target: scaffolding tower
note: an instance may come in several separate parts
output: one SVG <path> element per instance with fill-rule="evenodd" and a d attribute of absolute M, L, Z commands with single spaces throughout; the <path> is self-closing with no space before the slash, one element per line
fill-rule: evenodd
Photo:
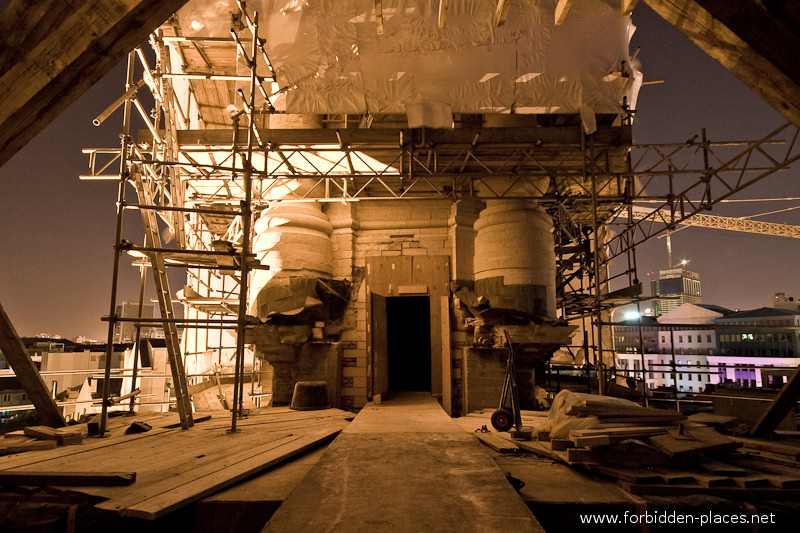
<path fill-rule="evenodd" d="M 609 331 L 611 309 L 643 300 L 636 264 L 636 247 L 776 172 L 786 169 L 800 158 L 796 128 L 787 124 L 755 142 L 713 142 L 705 138 L 664 145 L 632 143 L 631 126 L 634 110 L 622 108 L 619 116 L 598 116 L 598 130 L 588 136 L 576 115 L 542 115 L 519 118 L 525 127 L 485 127 L 479 115 L 456 115 L 454 130 L 409 129 L 401 115 L 324 115 L 322 128 L 294 129 L 272 127 L 273 99 L 297 86 L 280 86 L 259 31 L 258 17 L 241 3 L 230 37 L 186 37 L 173 19 L 149 38 L 156 59 L 153 66 L 140 48 L 130 54 L 125 93 L 95 120 L 100 123 L 121 106 L 124 114 L 120 148 L 87 150 L 91 178 L 112 177 L 119 180 L 115 258 L 109 318 L 109 347 L 114 325 L 124 319 L 116 316 L 118 276 L 123 252 L 145 259 L 155 281 L 161 319 L 129 319 L 144 327 L 156 323 L 164 327 L 176 401 L 184 429 L 192 425 L 186 367 L 196 370 L 199 358 L 230 367 L 235 379 L 231 429 L 242 414 L 249 298 L 248 281 L 251 271 L 263 268 L 251 251 L 253 212 L 275 202 L 364 202 L 382 200 L 534 199 L 553 217 L 556 248 L 557 299 L 560 318 L 583 324 L 584 339 L 569 349 L 584 348 L 588 371 L 596 372 L 600 388 L 616 372 Z M 123 240 L 123 221 L 126 210 L 140 210 L 146 235 L 142 245 Z M 175 297 L 168 286 L 166 268 L 187 268 L 187 284 Z M 242 108 L 211 104 L 214 94 L 238 94 Z M 131 118 L 135 109 L 147 128 L 132 139 Z M 148 112 L 137 93 L 146 86 L 153 98 L 153 112 Z M 639 201 L 657 205 L 648 214 L 634 210 Z M 110 367 L 106 367 L 103 396 L 105 419 Z M 175 318 L 174 303 L 183 303 L 186 318 Z M 236 331 L 235 346 L 225 334 L 234 327 Z M 177 326 L 187 327 L 182 342 L 178 337 Z M 130 184 L 137 200 L 128 200 Z M 143 74 L 135 81 L 136 63 Z M 118 176 L 107 172 L 118 164 Z"/>

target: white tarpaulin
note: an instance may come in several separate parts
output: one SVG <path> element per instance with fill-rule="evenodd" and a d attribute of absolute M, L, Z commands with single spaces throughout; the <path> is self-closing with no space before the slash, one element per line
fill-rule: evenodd
<path fill-rule="evenodd" d="M 620 113 L 624 96 L 633 108 L 642 76 L 630 65 L 629 42 L 632 28 L 629 16 L 622 15 L 619 0 L 574 0 L 562 25 L 555 26 L 555 0 L 513 0 L 503 27 L 495 25 L 496 2 L 487 0 L 449 0 L 443 28 L 439 28 L 439 0 L 382 0 L 382 35 L 374 0 L 248 0 L 247 10 L 257 10 L 268 54 L 277 71 L 279 87 L 297 87 L 283 93 L 273 102 L 278 110 L 294 113 L 408 113 L 410 121 L 430 126 L 448 126 L 453 113 L 580 113 L 586 127 L 590 130 L 596 113 Z M 236 10 L 233 0 L 194 0 L 178 13 L 185 36 L 229 36 L 230 13 Z"/>

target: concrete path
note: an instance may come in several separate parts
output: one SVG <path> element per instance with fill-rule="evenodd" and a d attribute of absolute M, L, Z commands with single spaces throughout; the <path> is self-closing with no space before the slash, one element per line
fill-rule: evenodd
<path fill-rule="evenodd" d="M 367 404 L 345 430 L 330 446 L 322 458 L 285 501 L 264 529 L 265 533 L 332 532 L 401 532 L 405 533 L 530 532 L 544 531 L 475 437 L 465 432 L 453 422 L 429 394 L 408 394 L 379 405 Z"/>

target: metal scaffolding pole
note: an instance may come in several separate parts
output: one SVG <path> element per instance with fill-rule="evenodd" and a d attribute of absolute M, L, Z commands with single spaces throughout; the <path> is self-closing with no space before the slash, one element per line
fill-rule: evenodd
<path fill-rule="evenodd" d="M 124 104 L 123 129 L 121 136 L 120 164 L 117 205 L 114 258 L 112 276 L 112 283 L 109 308 L 109 321 L 107 339 L 104 378 L 102 392 L 101 418 L 99 426 L 99 437 L 105 436 L 108 413 L 108 404 L 110 393 L 110 379 L 116 323 L 117 292 L 120 262 L 122 250 L 121 244 L 125 203 L 125 190 L 129 175 L 129 168 L 127 158 L 130 140 L 131 99 L 126 99 Z M 135 56 L 135 52 L 129 52 L 126 79 L 126 92 L 134 85 L 133 79 Z"/>

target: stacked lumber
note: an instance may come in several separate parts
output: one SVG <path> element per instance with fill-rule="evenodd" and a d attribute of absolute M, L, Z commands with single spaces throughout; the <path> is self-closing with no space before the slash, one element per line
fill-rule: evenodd
<path fill-rule="evenodd" d="M 596 416 L 602 423 L 625 424 L 662 424 L 671 425 L 686 418 L 683 414 L 674 411 L 625 405 L 619 405 L 604 403 L 600 401 L 584 400 L 568 408 L 567 415 L 582 417 Z"/>
<path fill-rule="evenodd" d="M 741 443 L 717 432 L 712 428 L 698 423 L 686 423 L 673 426 L 622 426 L 575 430 L 571 431 L 568 439 L 548 439 L 542 434 L 537 441 L 513 443 L 520 449 L 564 463 L 614 481 L 620 487 L 631 494 L 644 495 L 678 496 L 692 494 L 738 499 L 800 499 L 800 463 L 793 458 L 800 449 L 775 443 L 753 442 L 752 450 L 738 451 Z M 502 445 L 493 443 L 495 449 L 504 449 Z M 783 452 L 779 460 L 776 451 Z"/>
<path fill-rule="evenodd" d="M 52 428 L 48 426 L 30 426 L 18 431 L 6 433 L 0 445 L 0 455 L 30 451 L 47 450 L 62 446 L 81 444 L 88 433 L 88 429 L 86 423 L 77 425 L 58 428 Z"/>

